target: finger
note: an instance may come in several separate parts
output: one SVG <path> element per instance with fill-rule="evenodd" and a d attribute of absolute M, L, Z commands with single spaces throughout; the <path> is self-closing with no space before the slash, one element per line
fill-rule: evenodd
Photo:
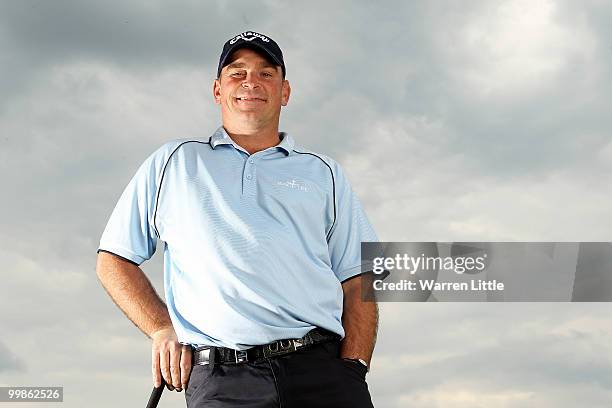
<path fill-rule="evenodd" d="M 170 347 L 170 368 L 172 379 L 172 385 L 177 389 L 181 387 L 180 362 L 181 354 L 181 350 L 176 344 Z"/>
<path fill-rule="evenodd" d="M 169 351 L 160 351 L 159 353 L 160 363 L 160 367 L 162 375 L 167 384 L 167 388 L 172 391 L 174 388 L 172 384 L 172 379 L 169 367 L 170 363 L 169 361 L 170 355 Z"/>
<path fill-rule="evenodd" d="M 182 388 L 186 390 L 188 383 L 192 367 L 192 351 L 191 346 L 183 345 L 180 364 Z"/>
<path fill-rule="evenodd" d="M 159 352 L 154 348 L 152 348 L 152 369 L 153 383 L 155 388 L 159 388 L 161 384 L 161 376 L 160 369 L 159 356 Z"/>

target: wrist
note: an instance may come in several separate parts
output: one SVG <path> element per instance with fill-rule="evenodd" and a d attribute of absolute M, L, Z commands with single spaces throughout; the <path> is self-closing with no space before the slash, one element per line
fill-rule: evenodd
<path fill-rule="evenodd" d="M 151 338 L 153 339 L 155 336 L 165 332 L 174 332 L 174 329 L 172 325 L 170 324 L 168 325 L 166 325 L 160 326 L 156 328 L 151 332 L 150 337 Z"/>
<path fill-rule="evenodd" d="M 352 361 L 356 363 L 360 364 L 366 368 L 366 369 L 368 373 L 370 369 L 368 363 L 364 360 L 360 358 L 343 358 L 346 360 Z"/>

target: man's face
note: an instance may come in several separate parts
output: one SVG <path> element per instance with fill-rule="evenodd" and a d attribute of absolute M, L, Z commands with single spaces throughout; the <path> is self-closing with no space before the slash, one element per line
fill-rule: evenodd
<path fill-rule="evenodd" d="M 289 81 L 282 79 L 282 70 L 280 66 L 275 66 L 258 53 L 250 49 L 242 48 L 233 53 L 229 64 L 222 69 L 220 77 L 214 83 L 213 92 L 216 103 L 221 105 L 223 124 L 259 129 L 271 124 L 278 126 L 281 106 L 287 106 L 290 93 Z"/>

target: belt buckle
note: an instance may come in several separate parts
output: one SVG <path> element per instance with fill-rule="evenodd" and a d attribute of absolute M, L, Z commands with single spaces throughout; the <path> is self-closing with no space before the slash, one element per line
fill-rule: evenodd
<path fill-rule="evenodd" d="M 206 365 L 210 364 L 210 350 L 211 349 L 207 348 L 206 349 L 196 350 L 194 353 L 194 358 L 193 360 L 195 365 Z"/>
<path fill-rule="evenodd" d="M 248 360 L 247 350 L 235 350 L 235 363 L 240 363 L 247 362 Z"/>

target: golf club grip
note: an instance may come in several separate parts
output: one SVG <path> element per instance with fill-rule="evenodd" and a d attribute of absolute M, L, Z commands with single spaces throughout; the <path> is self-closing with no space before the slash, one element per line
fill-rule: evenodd
<path fill-rule="evenodd" d="M 156 388 L 154 387 L 150 396 L 148 403 L 147 402 L 146 408 L 156 408 L 166 385 L 166 383 L 163 378 L 162 378 L 160 386 Z"/>

